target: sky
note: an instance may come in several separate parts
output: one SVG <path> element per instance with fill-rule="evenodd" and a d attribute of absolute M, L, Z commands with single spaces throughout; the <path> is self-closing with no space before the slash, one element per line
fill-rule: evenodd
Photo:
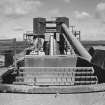
<path fill-rule="evenodd" d="M 105 40 L 105 0 L 0 0 L 0 39 L 3 39 L 17 38 L 17 40 L 22 40 L 23 38 L 23 33 L 27 31 L 32 31 L 33 29 L 33 18 L 36 17 L 48 17 L 46 18 L 53 17 L 58 17 L 62 16 L 67 17 L 70 19 L 70 25 L 74 25 L 75 26 L 74 30 L 80 30 L 81 32 L 81 40 Z"/>

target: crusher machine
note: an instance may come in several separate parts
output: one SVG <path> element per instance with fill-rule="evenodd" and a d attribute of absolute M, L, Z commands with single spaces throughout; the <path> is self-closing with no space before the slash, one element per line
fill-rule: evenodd
<path fill-rule="evenodd" d="M 40 18 L 42 17 L 39 18 L 34 18 L 33 21 L 33 31 L 32 33 L 28 32 L 24 34 L 24 38 L 25 42 L 29 44 L 29 47 L 24 50 L 24 54 L 23 58 L 20 59 L 15 62 L 16 63 L 12 73 L 11 72 L 12 79 L 5 74 L 1 77 L 2 81 L 0 85 L 0 91 L 3 92 L 26 93 L 43 94 L 57 94 L 55 93 L 63 94 L 68 93 L 66 94 L 86 92 L 100 91 L 100 83 L 104 83 L 103 78 L 103 72 L 101 73 L 102 70 L 96 65 L 91 63 L 92 57 L 89 53 L 80 42 L 78 35 L 77 33 L 77 36 L 75 31 L 75 36 L 69 29 L 69 19 L 66 17 L 58 17 L 51 20 L 47 20 L 46 18 Z M 104 90 L 104 87 L 101 87 L 101 90 Z"/>

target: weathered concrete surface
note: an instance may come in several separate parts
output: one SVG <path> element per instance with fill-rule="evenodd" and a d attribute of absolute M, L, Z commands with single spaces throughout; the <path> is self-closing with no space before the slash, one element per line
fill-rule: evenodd
<path fill-rule="evenodd" d="M 83 89 L 81 92 L 85 89 L 86 90 L 84 91 L 88 90 L 92 92 L 85 93 L 78 93 L 78 92 L 76 93 L 75 91 L 79 91 L 80 92 L 79 87 L 78 89 L 74 87 L 74 91 L 72 95 L 72 93 L 68 94 L 59 94 L 59 92 L 54 93 L 52 94 L 27 94 L 27 90 L 30 90 L 30 92 L 28 93 L 33 93 L 35 92 L 31 92 L 30 87 L 31 88 L 34 88 L 34 86 L 27 86 L 29 87 L 18 85 L 14 88 L 12 89 L 14 89 L 18 88 L 21 92 L 21 90 L 23 86 L 24 93 L 0 93 L 0 105 L 104 105 L 105 103 L 105 91 L 104 89 L 105 85 L 103 84 L 101 85 L 99 85 L 95 86 L 94 84 L 94 86 L 95 92 L 94 90 L 92 91 L 88 88 L 80 88 Z M 73 87 L 68 91 L 73 91 Z M 93 88 L 93 86 L 89 86 L 92 88 Z M 100 90 L 101 92 L 98 91 Z M 96 91 L 97 89 L 97 93 Z M 26 90 L 26 94 L 25 92 Z"/>
<path fill-rule="evenodd" d="M 22 94 L 6 93 L 0 93 L 0 105 L 105 105 L 105 92 L 99 92 L 97 93 L 87 93 L 83 94 L 85 93 L 79 94 Z"/>

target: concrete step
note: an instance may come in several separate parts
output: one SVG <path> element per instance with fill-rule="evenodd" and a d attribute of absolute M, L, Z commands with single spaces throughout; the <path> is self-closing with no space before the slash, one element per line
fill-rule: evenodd
<path fill-rule="evenodd" d="M 38 76 L 43 75 L 41 76 L 45 75 L 48 76 L 46 75 L 50 76 L 54 76 L 52 75 L 59 76 L 65 76 L 65 75 L 69 76 L 73 75 L 78 76 L 92 76 L 94 74 L 90 72 L 28 72 L 28 73 L 24 71 L 25 72 L 19 72 L 19 76 L 24 76 L 29 75 L 34 76 Z"/>
<path fill-rule="evenodd" d="M 93 67 L 20 67 L 19 70 L 21 72 L 25 71 L 28 72 L 75 72 L 73 71 L 78 72 L 90 72 L 94 73 L 94 71 Z"/>
<path fill-rule="evenodd" d="M 72 85 L 76 84 L 79 85 L 83 84 L 83 85 L 87 84 L 91 84 L 93 83 L 93 84 L 97 83 L 98 80 L 96 76 L 92 75 L 94 74 L 94 69 L 91 67 L 20 67 L 19 72 L 19 76 L 16 77 L 16 81 L 15 81 L 17 84 L 23 82 L 23 84 L 26 83 L 30 85 L 30 84 L 36 85 L 34 84 L 39 85 Z M 95 82 L 91 82 L 92 81 L 93 81 Z"/>
<path fill-rule="evenodd" d="M 83 76 L 79 77 L 81 76 L 73 77 L 67 77 L 65 78 L 61 77 L 63 78 L 58 77 L 54 78 L 56 77 L 51 78 L 50 76 L 50 78 L 48 77 L 44 78 L 46 77 L 33 77 L 29 76 L 31 77 L 17 77 L 16 79 L 17 85 L 19 81 L 19 84 L 21 82 L 30 83 L 34 84 L 33 83 L 38 85 L 40 82 L 40 85 L 46 85 L 44 84 L 48 85 L 52 85 L 50 84 L 55 85 L 64 85 L 77 84 L 77 85 L 82 84 L 90 84 L 94 83 L 94 84 L 98 82 L 96 81 L 98 81 L 96 76 L 85 76 L 81 77 Z"/>
<path fill-rule="evenodd" d="M 68 82 L 32 82 L 34 81 L 30 82 L 23 82 L 19 81 L 21 82 L 15 82 L 12 84 L 23 85 L 27 85 L 40 86 L 67 86 L 80 85 L 88 85 L 97 84 L 97 81 L 82 81 Z"/>

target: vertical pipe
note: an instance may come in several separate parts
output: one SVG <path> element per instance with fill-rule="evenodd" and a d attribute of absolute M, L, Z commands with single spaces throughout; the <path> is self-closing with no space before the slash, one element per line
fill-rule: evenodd
<path fill-rule="evenodd" d="M 81 56 L 88 60 L 90 62 L 92 58 L 90 54 L 88 52 L 76 38 L 73 34 L 70 34 L 70 32 L 67 26 L 63 23 L 62 26 L 62 28 L 69 42 L 69 44 L 70 42 L 79 54 Z"/>
<path fill-rule="evenodd" d="M 53 39 L 53 35 L 51 35 L 50 38 L 50 55 L 53 56 L 54 54 L 54 46 Z"/>
<path fill-rule="evenodd" d="M 13 39 L 14 49 L 14 60 L 15 70 L 17 66 L 16 61 L 16 38 Z"/>

